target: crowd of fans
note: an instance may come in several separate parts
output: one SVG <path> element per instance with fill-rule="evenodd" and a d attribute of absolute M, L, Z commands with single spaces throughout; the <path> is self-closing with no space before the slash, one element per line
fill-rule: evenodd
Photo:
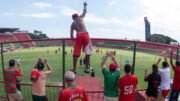
<path fill-rule="evenodd" d="M 134 101 L 134 92 L 138 84 L 138 80 L 136 76 L 135 75 L 131 75 L 131 65 L 128 63 L 125 64 L 124 69 L 125 75 L 120 77 L 120 68 L 113 53 L 112 52 L 108 52 L 107 51 L 106 56 L 103 57 L 101 65 L 102 71 L 103 77 L 104 75 L 104 101 Z M 173 53 L 171 50 L 170 61 L 170 67 L 169 65 L 166 56 L 162 64 L 162 69 L 157 68 L 161 60 L 161 58 L 158 59 L 157 63 L 153 64 L 152 67 L 152 72 L 148 74 L 147 73 L 147 69 L 145 69 L 145 72 L 144 81 L 149 83 L 146 92 L 147 97 L 147 101 L 157 101 L 158 93 L 158 88 L 161 84 L 161 88 L 160 90 L 162 94 L 163 98 L 164 101 L 171 90 L 169 101 L 178 101 L 178 97 L 180 92 L 180 63 L 178 60 L 174 66 L 172 57 Z M 52 73 L 52 69 L 48 62 L 48 58 L 44 58 L 44 59 L 40 57 L 34 67 L 32 71 L 31 78 L 32 83 L 33 81 L 32 96 L 33 101 L 48 101 L 46 94 L 45 86 L 48 75 Z M 60 91 L 58 101 L 88 101 L 88 98 L 85 91 L 83 87 L 74 84 L 75 77 L 75 73 L 71 71 L 67 71 L 64 75 L 65 81 L 67 85 L 67 87 L 66 88 Z M 23 75 L 23 71 L 22 71 L 20 62 L 17 62 L 18 68 L 19 66 L 19 70 L 15 69 L 15 60 L 10 60 L 9 63 L 9 68 L 4 69 L 5 79 L 5 91 L 7 94 L 9 101 L 20 101 L 22 100 L 22 96 L 21 92 L 17 89 L 16 84 L 16 78 L 17 76 L 21 76 Z M 171 70 L 170 68 L 171 66 L 174 72 L 174 78 L 172 88 L 172 90 L 170 86 L 171 74 Z M 110 70 L 106 69 L 105 64 L 108 58 L 112 58 L 111 59 L 113 62 L 109 65 L 109 69 Z M 44 68 L 46 64 L 48 70 L 44 72 Z M 120 90 L 120 94 L 119 96 L 118 90 Z"/>

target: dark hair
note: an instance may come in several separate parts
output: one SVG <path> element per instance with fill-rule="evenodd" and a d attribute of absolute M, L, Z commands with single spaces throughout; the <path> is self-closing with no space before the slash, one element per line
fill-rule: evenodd
<path fill-rule="evenodd" d="M 168 64 L 165 60 L 162 64 L 163 67 L 167 67 L 168 65 Z"/>
<path fill-rule="evenodd" d="M 180 61 L 176 61 L 176 66 L 179 67 L 180 67 Z"/>
<path fill-rule="evenodd" d="M 43 70 L 44 68 L 44 63 L 43 62 L 39 62 L 37 65 L 38 70 Z"/>
<path fill-rule="evenodd" d="M 9 61 L 9 66 L 11 67 L 15 65 L 15 60 L 13 59 Z"/>
<path fill-rule="evenodd" d="M 72 16 L 72 18 L 74 21 L 77 17 Z"/>
<path fill-rule="evenodd" d="M 153 64 L 152 67 L 152 72 L 157 73 L 158 71 L 158 65 L 157 64 Z"/>
<path fill-rule="evenodd" d="M 131 65 L 129 64 L 125 64 L 124 69 L 125 73 L 130 73 L 131 71 Z"/>

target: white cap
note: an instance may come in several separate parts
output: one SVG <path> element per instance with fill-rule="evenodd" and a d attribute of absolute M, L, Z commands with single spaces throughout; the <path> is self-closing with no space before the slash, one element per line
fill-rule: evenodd
<path fill-rule="evenodd" d="M 75 79 L 75 75 L 74 72 L 70 71 L 68 71 L 64 74 L 64 78 L 67 80 L 72 81 Z"/>

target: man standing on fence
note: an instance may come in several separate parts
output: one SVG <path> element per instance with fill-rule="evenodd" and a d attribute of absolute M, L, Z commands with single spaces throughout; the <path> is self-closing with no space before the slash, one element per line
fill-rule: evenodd
<path fill-rule="evenodd" d="M 84 89 L 85 88 L 83 88 L 80 86 L 78 86 L 73 84 L 75 77 L 75 76 L 74 72 L 69 71 L 67 72 L 66 72 L 64 76 L 67 86 L 67 88 L 61 91 L 59 97 L 58 101 L 88 101 L 88 98 Z"/>
<path fill-rule="evenodd" d="M 124 76 L 120 78 L 118 84 L 118 88 L 121 90 L 120 95 L 119 101 L 135 101 L 134 98 L 134 91 L 138 83 L 138 80 L 136 76 L 135 75 L 131 75 L 131 65 L 129 64 L 125 64 L 124 68 L 125 76 Z"/>
<path fill-rule="evenodd" d="M 46 92 L 45 85 L 47 76 L 52 73 L 52 69 L 48 62 L 48 59 L 46 58 L 45 57 L 44 62 L 43 64 L 43 61 L 42 63 L 43 59 L 40 57 L 38 60 L 37 64 L 34 66 L 33 71 L 31 75 L 31 79 L 33 83 L 32 95 L 33 101 L 48 101 L 46 94 Z M 44 69 L 44 64 L 45 63 L 48 69 L 47 71 L 43 71 Z"/>
<path fill-rule="evenodd" d="M 76 36 L 75 47 L 74 45 L 73 61 L 73 70 L 72 70 L 75 74 L 76 72 L 76 68 L 77 60 L 81 53 L 81 49 L 83 45 L 83 51 L 85 52 L 86 56 L 86 66 L 84 71 L 85 73 L 89 73 L 88 66 L 89 66 L 90 56 L 91 55 L 93 54 L 92 46 L 90 38 L 88 33 L 86 29 L 86 27 L 84 23 L 83 18 L 85 17 L 86 13 L 86 8 L 87 4 L 85 1 L 84 5 L 84 9 L 82 15 L 78 16 L 78 14 L 74 14 L 72 15 L 72 19 L 74 20 L 71 26 L 70 35 L 71 38 L 74 38 L 73 34 L 74 30 L 77 32 Z"/>
<path fill-rule="evenodd" d="M 117 85 L 118 87 L 118 82 L 120 75 L 120 68 L 118 68 L 118 65 L 116 60 L 115 57 L 112 52 L 107 52 L 105 57 L 103 57 L 103 60 L 101 64 L 102 71 L 104 78 L 104 101 L 118 101 L 118 90 Z M 106 70 L 105 66 L 106 60 L 109 58 L 107 57 L 111 57 L 111 58 L 114 63 L 111 63 L 109 66 L 109 70 L 110 71 Z"/>
<path fill-rule="evenodd" d="M 170 63 L 174 71 L 174 77 L 173 84 L 170 96 L 169 101 L 178 101 L 178 99 L 180 92 L 180 61 L 176 61 L 176 67 L 173 63 L 173 52 L 171 49 Z"/>
<path fill-rule="evenodd" d="M 5 69 L 4 69 L 5 85 L 5 90 L 7 94 L 9 101 L 20 101 L 22 100 L 22 96 L 21 92 L 17 89 L 16 84 L 16 76 L 21 76 L 23 75 L 23 71 L 22 71 L 20 62 L 17 62 L 18 68 L 19 66 L 19 72 L 16 68 L 15 70 L 15 59 L 14 61 L 13 59 L 9 61 L 9 68 Z"/>

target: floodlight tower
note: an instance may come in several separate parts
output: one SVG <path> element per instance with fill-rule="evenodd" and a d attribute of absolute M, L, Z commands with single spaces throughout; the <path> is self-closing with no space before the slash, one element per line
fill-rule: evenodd
<path fill-rule="evenodd" d="M 150 35 L 151 34 L 150 27 L 150 23 L 147 18 L 148 17 L 144 17 L 145 25 L 145 41 L 151 41 L 147 39 Z"/>

